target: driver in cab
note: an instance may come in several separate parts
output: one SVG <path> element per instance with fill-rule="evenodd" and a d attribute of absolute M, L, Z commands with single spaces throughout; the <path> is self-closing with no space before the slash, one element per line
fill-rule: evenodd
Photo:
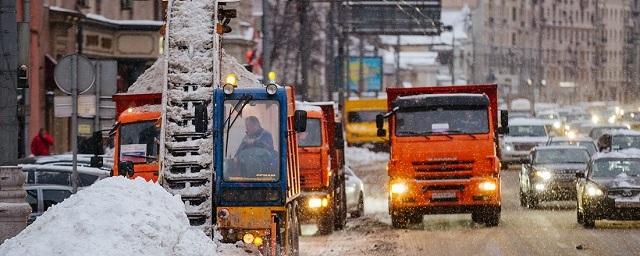
<path fill-rule="evenodd" d="M 233 166 L 231 171 L 232 175 L 239 179 L 272 180 L 275 176 L 277 168 L 277 159 L 273 144 L 273 138 L 271 133 L 262 127 L 259 120 L 254 116 L 250 116 L 245 119 L 246 134 L 236 152 L 233 162 Z"/>
<path fill-rule="evenodd" d="M 242 151 L 252 147 L 260 147 L 268 150 L 273 152 L 273 139 L 272 135 L 261 126 L 260 122 L 256 116 L 250 116 L 245 119 L 246 134 L 241 143 L 237 151 L 236 156 Z"/>

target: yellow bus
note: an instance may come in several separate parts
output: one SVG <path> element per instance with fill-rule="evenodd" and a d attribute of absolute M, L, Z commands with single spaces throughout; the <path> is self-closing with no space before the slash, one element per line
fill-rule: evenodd
<path fill-rule="evenodd" d="M 348 99 L 345 103 L 344 113 L 345 125 L 346 139 L 349 146 L 362 147 L 367 147 L 371 149 L 384 150 L 388 149 L 388 144 L 386 138 L 378 137 L 375 119 L 378 114 L 386 112 L 387 108 L 387 98 L 360 98 L 358 99 Z M 385 122 L 385 129 L 387 128 L 387 124 Z"/>

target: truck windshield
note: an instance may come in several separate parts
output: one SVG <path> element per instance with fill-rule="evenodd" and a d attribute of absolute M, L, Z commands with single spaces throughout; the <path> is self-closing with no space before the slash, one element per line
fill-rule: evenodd
<path fill-rule="evenodd" d="M 518 137 L 546 137 L 547 133 L 546 129 L 544 125 L 520 125 L 516 126 L 509 126 L 509 136 Z"/>
<path fill-rule="evenodd" d="M 596 160 L 592 169 L 591 177 L 600 178 L 612 178 L 624 173 L 628 176 L 637 177 L 640 173 L 640 159 L 600 159 Z"/>
<path fill-rule="evenodd" d="M 584 164 L 588 163 L 590 157 L 587 151 L 580 148 L 574 149 L 550 149 L 540 150 L 536 151 L 534 159 L 534 164 L 552 164 L 575 163 Z"/>
<path fill-rule="evenodd" d="M 360 123 L 375 122 L 377 114 L 379 114 L 383 112 L 379 110 L 372 110 L 370 111 L 360 111 L 348 112 L 348 117 L 347 115 L 348 122 L 353 123 Z"/>
<path fill-rule="evenodd" d="M 159 146 L 159 138 L 160 130 L 155 121 L 147 121 L 143 122 L 139 122 L 122 125 L 119 132 L 119 138 L 120 142 L 119 155 L 120 162 L 130 161 L 135 164 L 156 162 L 158 158 Z"/>
<path fill-rule="evenodd" d="M 612 139 L 612 149 L 617 150 L 619 150 L 631 148 L 639 148 L 640 150 L 640 136 L 613 136 Z"/>
<path fill-rule="evenodd" d="M 412 108 L 410 109 L 403 109 L 398 112 L 396 116 L 396 135 L 401 136 L 424 135 L 437 133 L 444 134 L 483 134 L 489 131 L 487 109 L 456 109 L 440 108 L 434 109 Z"/>
<path fill-rule="evenodd" d="M 321 120 L 316 118 L 308 118 L 307 121 L 307 127 L 306 131 L 298 134 L 298 145 L 301 147 L 316 147 L 321 146 L 322 141 L 321 124 Z"/>
<path fill-rule="evenodd" d="M 225 181 L 240 182 L 274 182 L 280 179 L 279 167 L 280 163 L 279 158 L 280 143 L 279 102 L 271 100 L 252 100 L 249 98 L 241 100 L 226 100 L 224 104 L 225 112 L 223 132 L 224 154 L 223 175 Z"/>

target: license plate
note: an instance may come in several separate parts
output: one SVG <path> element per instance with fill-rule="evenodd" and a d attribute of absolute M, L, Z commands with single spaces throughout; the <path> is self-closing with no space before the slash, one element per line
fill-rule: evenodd
<path fill-rule="evenodd" d="M 456 193 L 454 192 L 433 192 L 431 196 L 432 199 L 447 199 L 456 198 Z"/>
<path fill-rule="evenodd" d="M 618 208 L 640 208 L 640 201 L 616 201 L 615 203 L 615 207 Z"/>

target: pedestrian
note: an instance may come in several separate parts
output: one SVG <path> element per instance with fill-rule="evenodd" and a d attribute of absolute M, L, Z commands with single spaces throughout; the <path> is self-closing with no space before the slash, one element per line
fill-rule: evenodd
<path fill-rule="evenodd" d="M 53 144 L 54 141 L 51 135 L 43 128 L 42 127 L 39 131 L 38 135 L 35 136 L 32 141 L 31 146 L 31 153 L 35 156 L 46 156 L 50 154 L 50 148 Z"/>

